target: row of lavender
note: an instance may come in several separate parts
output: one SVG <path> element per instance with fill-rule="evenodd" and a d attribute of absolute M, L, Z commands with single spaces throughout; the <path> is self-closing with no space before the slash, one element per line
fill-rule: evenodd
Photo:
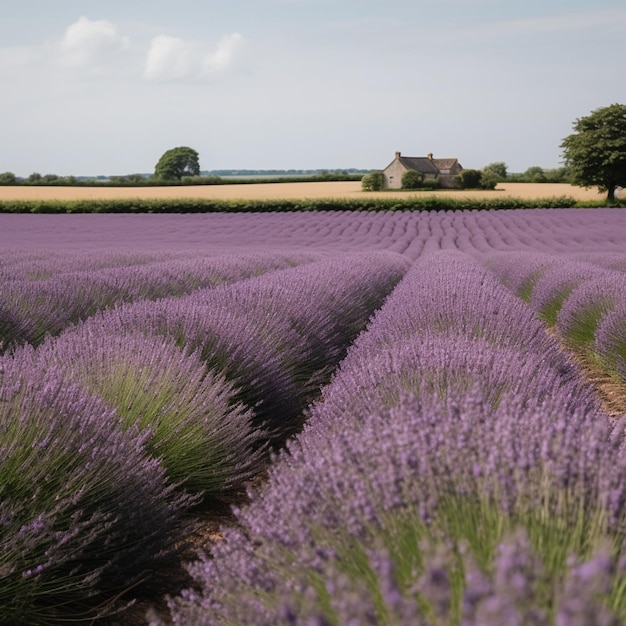
<path fill-rule="evenodd" d="M 0 352 L 25 343 L 37 346 L 48 335 L 56 335 L 69 326 L 85 319 L 104 309 L 130 302 L 184 295 L 200 289 L 234 282 L 270 271 L 291 267 L 320 258 L 320 254 L 306 253 L 283 254 L 277 253 L 256 253 L 209 256 L 188 256 L 168 254 L 140 254 L 135 256 L 107 253 L 93 257 L 78 252 L 62 254 L 25 252 L 4 257 L 0 266 L 0 286 L 2 297 L 0 304 Z"/>
<path fill-rule="evenodd" d="M 487 264 L 508 288 L 530 304 L 538 316 L 554 329 L 564 344 L 578 354 L 592 367 L 599 368 L 623 387 L 626 383 L 626 248 L 623 254 L 586 254 L 561 256 L 523 252 L 491 255 L 487 257 Z"/>
<path fill-rule="evenodd" d="M 405 272 L 410 262 L 396 253 L 376 252 L 331 257 L 226 285 L 195 289 L 189 294 L 151 300 L 145 298 L 96 311 L 90 318 L 46 336 L 38 345 L 22 344 L 0 357 L 0 426 L 4 435 L 0 447 L 0 605 L 3 618 L 13 623 L 45 623 L 56 617 L 85 620 L 112 609 L 114 598 L 150 579 L 179 553 L 191 531 L 186 521 L 192 508 L 204 508 L 236 491 L 265 466 L 270 448 L 301 428 L 302 413 L 371 316 Z M 79 273 L 63 272 L 44 281 L 63 282 Z M 240 277 L 246 258 L 235 263 L 232 275 Z M 209 260 L 194 266 L 212 271 L 216 265 Z M 251 272 L 259 268 L 256 257 L 247 259 Z M 90 277 L 103 270 L 80 272 Z"/>
<path fill-rule="evenodd" d="M 216 544 L 210 555 L 189 566 L 197 585 L 169 601 L 174 624 L 482 624 L 619 624 L 626 616 L 625 572 L 626 466 L 622 432 L 604 415 L 590 386 L 529 306 L 505 289 L 482 263 L 454 250 L 424 256 L 415 263 L 362 335 L 358 337 L 321 399 L 310 407 L 308 424 L 272 466 L 267 484 L 237 514 L 239 527 L 224 529 L 225 540 Z"/>

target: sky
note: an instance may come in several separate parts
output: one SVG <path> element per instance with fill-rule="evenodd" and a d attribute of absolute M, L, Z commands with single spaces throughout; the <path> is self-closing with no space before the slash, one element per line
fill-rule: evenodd
<path fill-rule="evenodd" d="M 509 172 L 522 172 L 532 166 L 551 168 L 562 166 L 561 140 L 573 132 L 574 121 L 601 107 L 626 102 L 626 2 L 620 0 L 207 0 L 0 0 L 0 171 L 26 177 L 32 173 L 85 176 L 151 173 L 164 151 L 181 145 L 198 151 L 201 169 L 385 169 L 397 150 L 408 156 L 456 157 L 463 167 L 479 169 L 492 162 L 505 162 Z"/>

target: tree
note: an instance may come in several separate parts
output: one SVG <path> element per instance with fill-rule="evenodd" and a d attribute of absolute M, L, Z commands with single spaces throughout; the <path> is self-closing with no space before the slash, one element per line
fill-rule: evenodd
<path fill-rule="evenodd" d="M 566 137 L 561 144 L 563 151 L 565 165 L 569 168 L 571 184 L 587 188 L 597 186 L 600 192 L 607 192 L 607 200 L 613 201 L 615 186 L 626 183 L 626 105 L 613 104 L 592 111 L 589 115 L 579 118 L 574 122 L 573 127 L 576 132 Z"/>
<path fill-rule="evenodd" d="M 507 177 L 507 165 L 503 162 L 494 162 L 483 167 L 482 172 L 486 177 L 495 178 L 497 182 L 504 181 Z"/>
<path fill-rule="evenodd" d="M 539 166 L 530 166 L 525 172 L 523 176 L 526 181 L 532 183 L 541 183 L 546 182 L 547 179 L 544 170 Z"/>
<path fill-rule="evenodd" d="M 482 174 L 479 170 L 473 169 L 463 169 L 456 178 L 455 182 L 458 187 L 465 189 L 475 189 L 480 187 L 481 180 Z"/>
<path fill-rule="evenodd" d="M 155 167 L 154 177 L 159 179 L 168 180 L 176 179 L 181 180 L 183 176 L 198 176 L 200 173 L 200 166 L 197 152 L 190 147 L 181 146 L 166 151 L 161 157 Z"/>
<path fill-rule="evenodd" d="M 374 171 L 364 175 L 361 180 L 362 191 L 379 191 L 383 188 L 384 180 L 383 171 Z"/>
<path fill-rule="evenodd" d="M 416 170 L 409 169 L 402 174 L 401 181 L 401 185 L 402 189 L 417 189 L 423 186 L 424 178 L 424 174 Z"/>
<path fill-rule="evenodd" d="M 0 185 L 12 185 L 16 184 L 17 180 L 16 175 L 12 172 L 6 172 L 0 173 Z"/>

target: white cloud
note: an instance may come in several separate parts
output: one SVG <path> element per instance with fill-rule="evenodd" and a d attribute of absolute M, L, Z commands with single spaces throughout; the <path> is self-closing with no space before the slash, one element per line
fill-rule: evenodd
<path fill-rule="evenodd" d="M 96 76 L 110 74 L 141 77 L 148 81 L 162 82 L 203 79 L 225 73 L 235 66 L 244 43 L 243 37 L 238 33 L 224 35 L 216 44 L 165 35 L 155 36 L 149 43 L 133 40 L 128 36 L 121 34 L 116 24 L 106 20 L 92 20 L 83 16 L 67 27 L 61 37 L 30 46 L 0 47 L 0 69 L 5 77 L 27 70 L 43 71 L 51 76 L 64 68 L 64 77 L 91 75 Z"/>
<path fill-rule="evenodd" d="M 182 39 L 163 35 L 153 37 L 148 53 L 143 77 L 149 80 L 175 80 L 184 78 L 194 72 L 194 68 L 196 56 L 192 46 Z"/>
<path fill-rule="evenodd" d="M 214 52 L 207 55 L 204 60 L 204 71 L 210 73 L 222 71 L 232 65 L 235 59 L 236 55 L 240 49 L 242 44 L 242 37 L 238 32 L 224 36 L 218 43 L 217 49 Z"/>
<path fill-rule="evenodd" d="M 127 50 L 130 46 L 130 40 L 126 37 L 119 34 L 116 25 L 106 20 L 91 21 L 86 17 L 80 17 L 78 21 L 72 24 L 67 28 L 63 37 L 58 46 L 59 58 L 61 63 L 73 67 L 79 67 L 96 66 L 105 64 L 118 54 Z"/>
<path fill-rule="evenodd" d="M 225 71 L 233 65 L 236 55 L 242 44 L 243 39 L 239 32 L 224 36 L 219 42 L 216 49 L 210 50 L 206 44 L 200 42 L 188 41 L 180 38 L 162 35 L 153 38 L 147 55 L 143 78 L 150 81 L 171 81 L 202 78 L 208 75 Z"/>

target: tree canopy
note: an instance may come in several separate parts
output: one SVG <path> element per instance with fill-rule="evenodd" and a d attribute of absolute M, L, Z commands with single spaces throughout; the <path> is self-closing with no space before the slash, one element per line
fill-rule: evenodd
<path fill-rule="evenodd" d="M 507 167 L 506 163 L 502 162 L 493 162 L 483 167 L 482 170 L 483 174 L 490 177 L 495 178 L 498 182 L 503 181 L 507 178 Z"/>
<path fill-rule="evenodd" d="M 570 169 L 570 180 L 572 184 L 587 188 L 597 186 L 601 192 L 607 191 L 607 200 L 613 200 L 615 187 L 626 183 L 626 105 L 614 104 L 593 110 L 589 115 L 577 119 L 573 125 L 575 132 L 564 139 L 561 144 L 565 165 Z"/>
<path fill-rule="evenodd" d="M 200 169 L 198 153 L 190 147 L 182 146 L 167 150 L 161 157 L 155 167 L 154 177 L 159 179 L 170 180 L 174 179 L 181 180 L 183 176 L 198 176 L 200 173 Z"/>
<path fill-rule="evenodd" d="M 416 170 L 409 169 L 403 173 L 401 180 L 401 185 L 403 189 L 417 189 L 423 186 L 424 178 L 424 174 Z"/>
<path fill-rule="evenodd" d="M 379 191 L 383 188 L 384 182 L 384 177 L 382 171 L 375 171 L 367 173 L 361 178 L 362 191 Z"/>

